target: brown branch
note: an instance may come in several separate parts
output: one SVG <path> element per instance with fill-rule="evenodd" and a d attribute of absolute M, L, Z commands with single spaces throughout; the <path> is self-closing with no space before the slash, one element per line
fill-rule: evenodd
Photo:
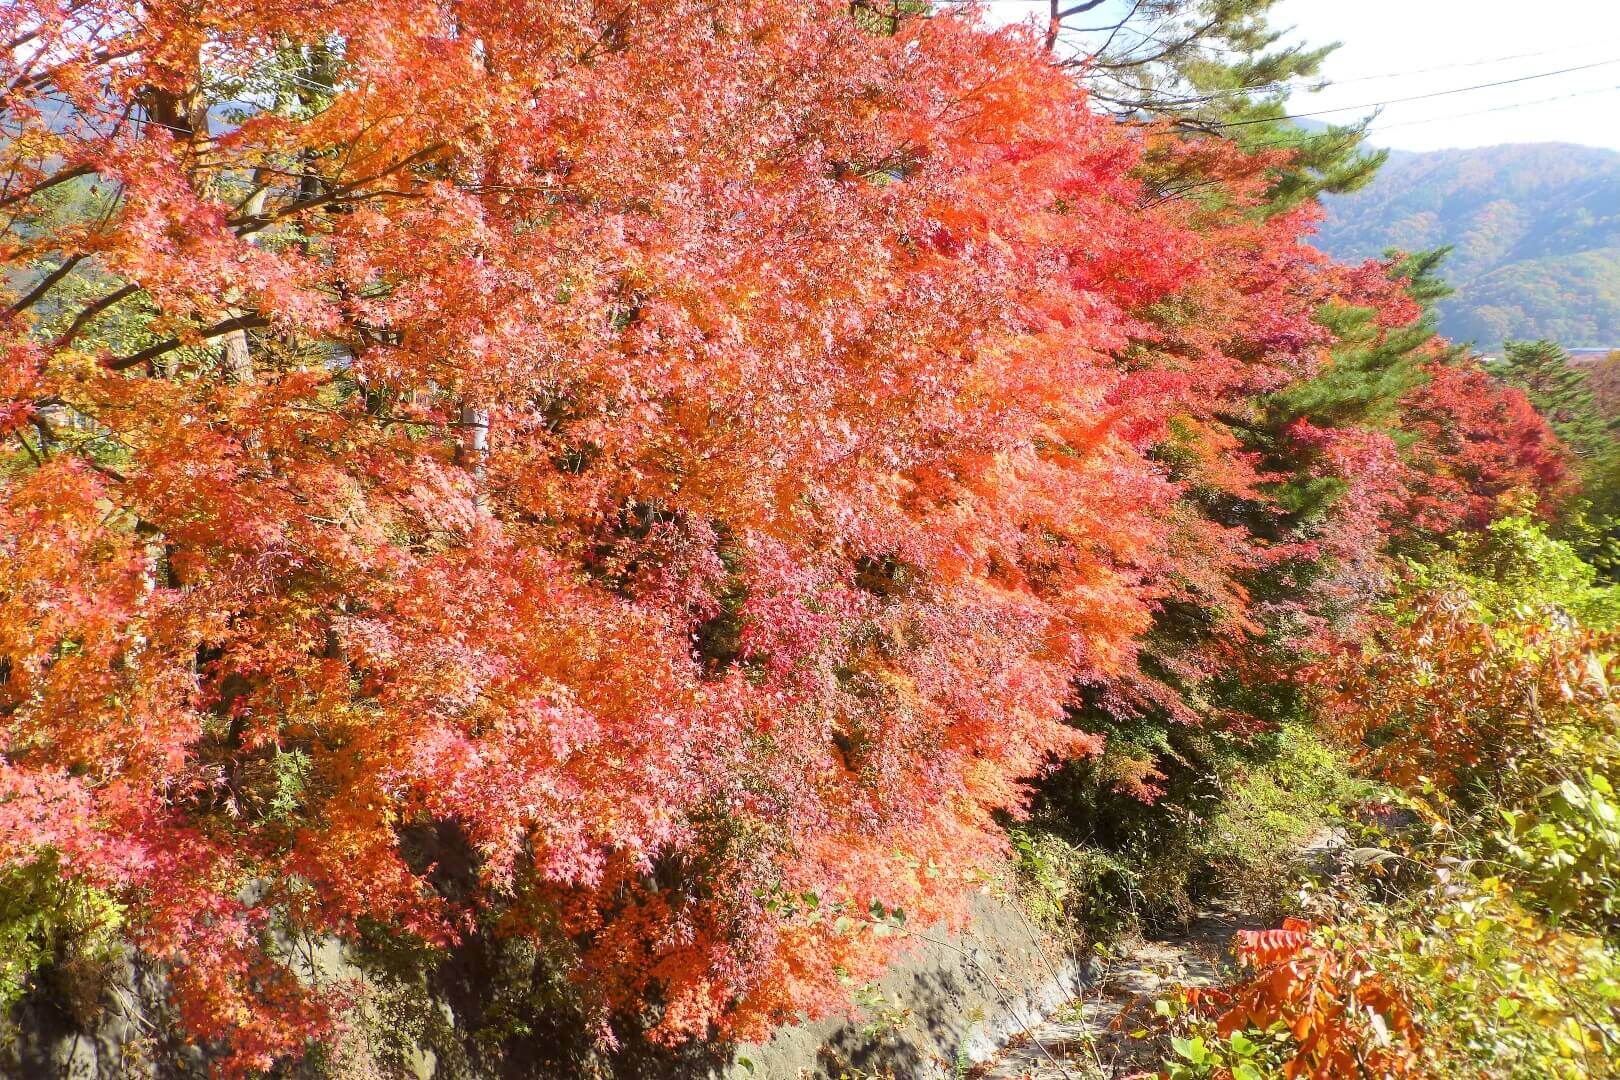
<path fill-rule="evenodd" d="M 50 188 L 96 171 L 91 165 L 80 165 L 69 169 L 61 170 L 48 179 L 37 184 L 25 192 L 0 198 L 0 208 L 28 200 Z"/>
<path fill-rule="evenodd" d="M 140 291 L 140 285 L 131 283 L 98 300 L 86 307 L 51 345 L 52 351 L 59 351 L 72 342 L 90 321 L 108 308 L 136 292 Z"/>
<path fill-rule="evenodd" d="M 1197 42 L 1214 29 L 1218 20 L 1210 19 L 1200 26 L 1185 33 L 1179 40 L 1168 42 L 1155 38 L 1150 39 L 1165 47 L 1161 51 L 1153 55 L 1114 61 L 1103 61 L 1101 57 L 1095 58 L 1097 70 L 1116 71 L 1142 67 L 1167 58 L 1183 50 L 1195 47 Z"/>
<path fill-rule="evenodd" d="M 120 371 L 149 362 L 193 342 L 175 336 L 132 355 L 104 360 L 103 365 L 107 370 Z M 260 314 L 246 314 L 224 320 L 198 332 L 197 337 L 204 341 L 222 336 L 235 331 L 268 326 L 268 320 Z"/>
<path fill-rule="evenodd" d="M 1047 28 L 1044 38 L 1044 48 L 1047 53 L 1054 53 L 1061 30 L 1063 20 L 1072 16 L 1090 11 L 1102 5 L 1106 0 L 1083 0 L 1066 9 L 1061 8 L 1061 0 L 1049 0 L 1049 12 Z"/>
<path fill-rule="evenodd" d="M 29 417 L 29 421 L 39 435 L 40 443 L 40 452 L 47 460 L 51 455 L 50 447 L 56 440 L 54 430 L 46 419 L 36 411 Z"/>
<path fill-rule="evenodd" d="M 17 93 L 38 90 L 53 83 L 62 71 L 74 64 L 87 67 L 125 58 L 138 51 L 138 45 L 131 45 L 120 50 L 104 50 L 81 60 L 66 61 L 34 76 L 24 75 L 12 83 L 0 96 L 0 109 L 9 108 L 8 102 Z"/>
<path fill-rule="evenodd" d="M 28 441 L 22 433 L 21 428 L 17 430 L 17 438 L 34 462 L 37 467 L 42 467 L 44 462 L 40 455 Z"/>
<path fill-rule="evenodd" d="M 46 28 L 45 23 L 14 38 L 0 46 L 0 50 L 8 52 L 34 40 L 43 34 Z M 69 4 L 63 14 L 64 20 L 76 14 L 87 4 L 88 0 L 76 0 Z"/>
<path fill-rule="evenodd" d="M 78 253 L 64 260 L 57 268 L 47 275 L 27 294 L 14 303 L 7 311 L 4 319 L 14 318 L 42 299 L 53 287 L 70 273 L 81 262 L 87 257 L 85 253 Z"/>
<path fill-rule="evenodd" d="M 39 433 L 42 449 L 48 448 L 49 444 L 61 442 L 54 428 L 45 417 L 37 413 L 29 419 Z M 128 477 L 120 471 L 95 460 L 93 456 L 86 455 L 77 459 L 94 471 L 120 483 L 127 482 Z M 27 446 L 26 440 L 23 445 Z"/>
<path fill-rule="evenodd" d="M 246 236 L 261 230 L 283 218 L 340 201 L 368 184 L 378 181 L 444 148 L 445 143 L 435 143 L 411 154 L 385 169 L 335 188 L 320 196 L 296 200 L 270 213 L 244 216 L 227 220 L 227 227 L 235 229 L 238 236 Z"/>
<path fill-rule="evenodd" d="M 0 50 L 10 52 L 38 38 L 43 31 L 43 27 L 39 27 L 11 39 L 0 46 Z"/>

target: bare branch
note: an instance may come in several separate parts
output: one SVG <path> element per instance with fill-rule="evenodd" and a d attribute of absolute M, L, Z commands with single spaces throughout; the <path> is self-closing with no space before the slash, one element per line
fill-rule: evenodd
<path fill-rule="evenodd" d="M 281 219 L 305 211 L 341 201 L 365 186 L 406 168 L 443 148 L 445 144 L 435 143 L 411 154 L 385 169 L 337 187 L 322 195 L 293 201 L 269 213 L 239 216 L 226 222 L 227 226 L 236 230 L 239 236 L 246 236 L 261 230 Z"/>

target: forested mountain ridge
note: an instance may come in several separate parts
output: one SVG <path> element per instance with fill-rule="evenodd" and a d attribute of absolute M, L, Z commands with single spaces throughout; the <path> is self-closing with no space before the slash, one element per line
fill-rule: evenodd
<path fill-rule="evenodd" d="M 1573 347 L 1604 347 L 1620 340 L 1620 152 L 1547 142 L 1421 153 L 1394 151 L 1374 182 L 1356 193 L 1324 199 L 1326 214 L 1318 235 L 1322 248 L 1342 260 L 1373 257 L 1392 247 L 1412 251 L 1452 246 L 1445 273 L 1458 292 L 1441 306 L 1441 329 L 1447 336 L 1492 349 L 1505 339 L 1553 338 Z"/>

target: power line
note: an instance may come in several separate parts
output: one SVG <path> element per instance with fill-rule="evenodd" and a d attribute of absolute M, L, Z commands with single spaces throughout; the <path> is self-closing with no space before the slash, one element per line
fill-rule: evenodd
<path fill-rule="evenodd" d="M 1536 58 L 1588 48 L 1590 43 L 1573 43 L 1547 49 L 1434 65 L 1424 68 L 1359 75 L 1342 78 L 1324 78 L 1320 81 L 1328 85 L 1346 85 L 1484 66 L 1516 60 Z M 1134 11 L 1117 23 L 1093 27 L 1063 27 L 1064 44 L 1074 56 L 1095 57 L 1101 55 L 1096 42 L 1088 42 L 1076 35 L 1109 32 L 1109 40 L 1122 29 L 1143 39 L 1167 46 L 1173 45 L 1129 23 Z M 1277 81 L 1252 86 L 1210 91 L 1208 98 L 1283 90 L 1310 89 L 1311 79 L 1303 82 Z M 1247 50 L 1224 49 L 1206 42 L 1189 40 L 1177 44 L 1191 45 L 1196 51 L 1249 58 L 1255 55 Z M 1009 2 L 1014 6 L 1032 7 L 1039 0 L 989 0 L 992 8 Z M 1205 99 L 1201 97 L 1170 104 L 1186 104 Z M 1031 10 L 1024 19 L 1036 18 L 1038 13 Z M 1290 48 L 1305 48 L 1303 43 Z"/>
<path fill-rule="evenodd" d="M 333 85 L 322 84 L 308 79 L 292 71 L 280 71 L 273 74 L 272 78 L 291 82 L 296 85 L 323 93 L 334 93 L 337 88 Z M 267 66 L 281 59 L 280 54 L 271 53 L 250 64 L 234 76 L 244 82 Z M 228 67 L 221 69 L 229 75 Z"/>
<path fill-rule="evenodd" d="M 49 101 L 61 105 L 67 106 L 81 113 L 94 113 L 105 120 L 111 121 L 115 124 L 128 123 L 138 126 L 160 128 L 188 136 L 194 136 L 195 132 L 191 129 L 135 116 L 132 112 L 120 113 L 104 105 L 87 103 L 60 96 L 42 92 L 34 95 L 36 99 Z M 108 137 L 92 127 L 98 137 L 104 138 Z"/>
<path fill-rule="evenodd" d="M 1557 48 L 1476 60 L 1438 65 L 1425 68 L 1365 75 L 1342 79 L 1326 79 L 1332 85 L 1344 85 L 1453 70 L 1481 67 L 1515 60 L 1537 58 L 1587 47 L 1583 45 L 1570 45 Z"/>
<path fill-rule="evenodd" d="M 1418 126 L 1498 112 L 1507 111 L 1566 100 L 1620 91 L 1620 85 L 1615 85 L 1551 96 L 1543 98 L 1468 111 L 1406 121 L 1380 126 L 1380 131 L 1403 127 Z M 1282 147 L 1291 147 L 1337 140 L 1350 141 L 1361 138 L 1365 132 L 1355 131 L 1348 133 L 1330 132 L 1304 136 L 1297 139 L 1280 139 L 1249 144 L 1248 149 L 1260 149 Z"/>
<path fill-rule="evenodd" d="M 1427 118 L 1388 125 L 1383 128 L 1414 126 L 1509 110 L 1599 94 L 1620 91 L 1620 85 L 1615 85 L 1482 109 Z M 1293 139 L 1281 139 L 1249 144 L 1245 150 L 1280 148 L 1297 149 L 1320 142 L 1337 141 L 1348 146 L 1364 137 L 1365 131 L 1357 130 L 1346 133 L 1324 133 Z M 1221 182 L 1219 178 L 1196 183 L 1170 193 L 1147 205 L 1153 206 Z M 1604 189 L 1595 188 L 1569 205 L 1573 205 L 1587 201 Z"/>
<path fill-rule="evenodd" d="M 1216 124 L 1212 126 L 1224 128 L 1271 122 L 1276 119 L 1300 119 L 1385 106 L 1512 84 L 1609 65 L 1620 61 L 1615 59 L 1436 92 L 1401 97 L 1365 104 L 1299 112 L 1278 118 L 1259 118 Z M 1587 47 L 1587 43 L 1575 43 L 1554 48 L 1444 64 L 1405 71 L 1382 72 L 1339 79 L 1322 79 L 1325 85 L 1350 85 L 1408 77 L 1444 71 L 1475 68 L 1501 63 L 1563 53 Z M 1194 105 L 1236 97 L 1294 91 L 1311 91 L 1312 80 L 1288 80 L 1243 87 L 1214 90 L 1201 95 L 1163 102 L 1166 107 Z M 1071 39 L 1065 43 L 1075 54 L 1096 55 L 1088 51 L 1086 42 Z M 1124 25 L 1128 19 L 1119 24 L 1095 29 L 1116 31 L 1122 28 L 1151 40 L 1151 36 L 1134 27 Z M 1204 43 L 1198 46 L 1204 51 L 1227 52 Z M 1385 126 L 1390 127 L 1434 121 L 1425 120 Z M 1100 78 L 1109 78 L 1106 72 L 1098 72 Z"/>
<path fill-rule="evenodd" d="M 1566 74 L 1620 64 L 1620 57 L 1607 60 L 1507 79 L 1375 102 L 1289 114 L 1279 117 L 1264 117 L 1218 123 L 1210 126 L 1223 129 L 1294 119 L 1303 119 L 1343 112 L 1350 112 L 1381 108 L 1388 105 L 1425 100 L 1479 90 L 1511 85 Z"/>
<path fill-rule="evenodd" d="M 1452 70 L 1474 68 L 1517 60 L 1541 57 L 1587 47 L 1584 45 L 1573 45 L 1558 48 L 1434 66 L 1423 68 L 1363 75 L 1346 78 L 1303 78 L 1275 81 L 1254 85 L 1211 90 L 1204 94 L 1163 102 L 1167 106 L 1190 105 L 1236 97 L 1284 92 L 1303 92 L 1312 93 L 1330 86 L 1340 86 L 1410 77 Z M 1138 92 L 1151 93 L 1146 88 L 1130 87 Z"/>
<path fill-rule="evenodd" d="M 1620 91 L 1620 85 L 1615 85 L 1553 96 L 1521 102 L 1435 117 L 1400 122 L 1381 126 L 1380 130 L 1420 125 L 1510 110 L 1599 94 Z"/>

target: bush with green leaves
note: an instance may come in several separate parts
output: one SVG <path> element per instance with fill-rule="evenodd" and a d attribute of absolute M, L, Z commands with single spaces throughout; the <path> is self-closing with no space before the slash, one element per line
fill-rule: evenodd
<path fill-rule="evenodd" d="M 1620 954 L 1596 937 L 1555 928 L 1519 902 L 1522 894 L 1503 878 L 1491 877 L 1469 881 L 1437 881 L 1436 886 L 1408 904 L 1374 908 L 1342 934 L 1371 943 L 1377 967 L 1410 1002 L 1416 1027 L 1423 1035 L 1420 1057 L 1428 1075 L 1518 1078 L 1590 1078 L 1620 1076 Z"/>
<path fill-rule="evenodd" d="M 1569 629 L 1608 630 L 1620 625 L 1620 588 L 1601 582 L 1597 570 L 1581 556 L 1573 544 L 1553 537 L 1548 526 L 1528 511 L 1494 521 L 1486 530 L 1451 537 L 1444 547 L 1427 551 L 1422 560 L 1407 560 L 1408 575 L 1399 597 L 1443 591 L 1464 595 L 1482 618 L 1511 634 L 1514 624 L 1549 619 Z"/>
<path fill-rule="evenodd" d="M 1277 906 L 1301 848 L 1331 829 L 1352 824 L 1352 810 L 1375 793 L 1375 786 L 1354 776 L 1344 753 L 1328 744 L 1306 724 L 1284 724 L 1264 739 L 1267 756 L 1234 769 L 1225 784 L 1225 797 L 1210 818 L 1199 856 L 1215 878 L 1217 890 L 1243 901 L 1250 910 L 1264 911 Z"/>
<path fill-rule="evenodd" d="M 1139 904 L 1139 875 L 1121 859 L 1097 847 L 1076 844 L 1040 827 L 1019 826 L 1010 831 L 1018 901 L 1042 929 L 1061 938 L 1069 938 L 1076 949 L 1119 932 L 1133 924 Z"/>
<path fill-rule="evenodd" d="M 63 876 L 56 856 L 51 855 L 0 872 L 0 1016 L 33 988 L 44 989 L 52 1002 L 74 1017 L 93 1017 L 106 984 L 109 970 L 121 954 L 122 909 L 104 892 Z"/>
<path fill-rule="evenodd" d="M 1593 1080 L 1620 1076 L 1620 955 L 1599 937 L 1554 927 L 1518 903 L 1513 886 L 1501 877 L 1474 877 L 1465 870 L 1431 868 L 1427 886 L 1392 903 L 1370 903 L 1363 888 L 1316 900 L 1338 908 L 1337 915 L 1223 992 L 1202 992 L 1160 1005 L 1170 1036 L 1162 1074 L 1173 1080 L 1334 1080 L 1341 1076 L 1443 1080 Z"/>
<path fill-rule="evenodd" d="M 1209 1024 L 1204 1024 L 1199 1033 L 1171 1037 L 1170 1043 L 1174 1057 L 1165 1060 L 1163 1074 L 1169 1080 L 1209 1080 L 1228 1077 L 1232 1080 L 1270 1080 L 1286 1076 L 1290 1039 L 1286 1027 L 1278 1025 L 1268 1032 L 1237 1031 L 1223 1037 Z"/>
<path fill-rule="evenodd" d="M 1353 810 L 1378 790 L 1355 776 L 1344 753 L 1325 742 L 1307 723 L 1291 718 L 1269 731 L 1238 737 L 1215 731 L 1175 730 L 1163 749 L 1167 770 L 1165 795 L 1149 803 L 1111 789 L 1104 765 L 1086 763 L 1066 769 L 1067 784 L 1048 783 L 1033 819 L 1011 831 L 1019 894 L 1026 908 L 1044 927 L 1087 943 L 1137 925 L 1166 926 L 1185 920 L 1200 903 L 1215 895 L 1234 897 L 1257 911 L 1282 910 L 1299 848 L 1330 829 L 1353 825 Z"/>
<path fill-rule="evenodd" d="M 1620 803 L 1608 778 L 1589 769 L 1579 779 L 1565 779 L 1527 807 L 1502 809 L 1505 827 L 1493 834 L 1493 839 L 1534 901 L 1556 921 L 1589 927 L 1613 936 L 1620 930 Z"/>

